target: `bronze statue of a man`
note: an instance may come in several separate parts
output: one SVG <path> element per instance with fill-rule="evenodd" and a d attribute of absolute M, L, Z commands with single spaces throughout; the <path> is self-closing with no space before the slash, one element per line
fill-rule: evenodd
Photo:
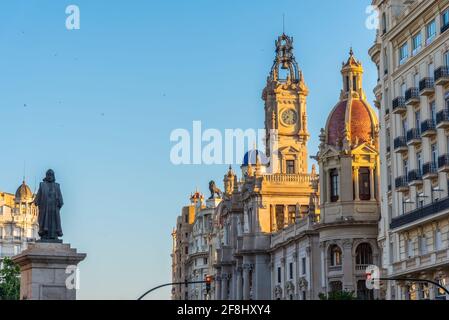
<path fill-rule="evenodd" d="M 63 200 L 59 184 L 55 182 L 55 175 L 53 170 L 49 169 L 46 173 L 46 176 L 40 184 L 39 189 L 34 201 L 39 210 L 38 219 L 39 227 L 39 231 L 38 233 L 42 242 L 62 242 L 57 238 L 63 236 L 60 218 L 60 210 L 63 205 Z"/>

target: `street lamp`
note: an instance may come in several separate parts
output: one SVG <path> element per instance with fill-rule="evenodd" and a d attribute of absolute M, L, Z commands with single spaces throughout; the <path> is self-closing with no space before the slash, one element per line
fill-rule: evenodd
<path fill-rule="evenodd" d="M 421 206 L 420 201 L 417 200 L 420 199 L 424 199 L 430 197 L 422 194 L 418 194 L 416 195 L 417 201 L 417 207 L 418 205 L 421 209 L 422 205 Z"/>
<path fill-rule="evenodd" d="M 433 197 L 434 192 L 443 192 L 444 190 L 438 187 L 434 187 L 436 188 L 431 188 L 431 200 L 433 204 L 434 200 L 434 195 Z M 439 200 L 438 198 L 437 201 Z"/>
<path fill-rule="evenodd" d="M 405 204 L 414 204 L 414 202 L 411 202 L 410 199 L 406 199 L 408 200 L 403 201 L 405 200 L 402 201 L 402 213 L 404 216 L 405 212 Z"/>

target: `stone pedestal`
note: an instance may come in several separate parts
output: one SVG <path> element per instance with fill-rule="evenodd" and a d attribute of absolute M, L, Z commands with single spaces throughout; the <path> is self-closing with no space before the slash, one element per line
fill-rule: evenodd
<path fill-rule="evenodd" d="M 20 295 L 20 299 L 25 300 L 76 300 L 76 296 L 77 284 L 76 280 L 78 263 L 85 259 L 86 254 L 81 253 L 77 253 L 76 249 L 70 247 L 70 244 L 37 242 L 33 244 L 29 244 L 27 249 L 20 254 L 13 257 L 12 260 L 20 266 L 21 274 Z"/>

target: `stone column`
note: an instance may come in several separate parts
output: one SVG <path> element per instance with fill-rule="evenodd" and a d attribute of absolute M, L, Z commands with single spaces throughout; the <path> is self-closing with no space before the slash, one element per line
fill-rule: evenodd
<path fill-rule="evenodd" d="M 352 239 L 348 239 L 343 241 L 343 267 L 343 290 L 352 291 L 354 290 L 354 278 L 353 280 L 354 272 L 354 264 L 353 262 L 354 258 L 352 254 L 352 249 L 353 241 Z"/>
<path fill-rule="evenodd" d="M 374 168 L 370 168 L 370 193 L 372 202 L 374 199 L 375 201 L 375 191 L 374 174 Z"/>
<path fill-rule="evenodd" d="M 82 253 L 78 253 L 76 249 L 70 247 L 70 244 L 38 242 L 29 244 L 27 249 L 12 258 L 15 263 L 19 265 L 21 273 L 20 296 L 20 300 L 76 300 L 76 292 L 78 288 L 77 277 L 78 271 L 77 267 L 78 263 L 84 260 L 87 254 Z"/>
<path fill-rule="evenodd" d="M 221 297 L 221 276 L 217 275 L 215 278 L 215 300 L 219 300 L 223 299 Z"/>
<path fill-rule="evenodd" d="M 360 200 L 359 195 L 359 169 L 358 167 L 354 167 L 354 186 L 355 201 L 359 201 Z"/>
<path fill-rule="evenodd" d="M 249 264 L 245 264 L 243 267 L 243 300 L 249 300 L 250 298 L 250 278 L 249 280 L 250 274 L 250 266 Z"/>
<path fill-rule="evenodd" d="M 222 291 L 221 296 L 221 300 L 228 300 L 228 274 L 222 274 L 221 279 L 222 284 L 221 287 Z"/>
<path fill-rule="evenodd" d="M 237 287 L 236 298 L 238 300 L 242 300 L 243 298 L 243 294 L 242 277 L 242 269 L 243 268 L 239 267 L 237 269 L 237 273 L 236 282 L 237 280 L 236 289 Z"/>

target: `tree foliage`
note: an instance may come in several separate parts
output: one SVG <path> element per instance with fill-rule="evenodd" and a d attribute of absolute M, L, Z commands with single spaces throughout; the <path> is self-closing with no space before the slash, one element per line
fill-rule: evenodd
<path fill-rule="evenodd" d="M 0 270 L 0 300 L 19 300 L 20 296 L 20 269 L 18 265 L 13 262 L 10 258 L 4 258 L 2 262 L 2 267 Z"/>
<path fill-rule="evenodd" d="M 329 292 L 327 295 L 322 293 L 319 294 L 319 299 L 322 300 L 353 300 L 357 297 L 355 297 L 355 293 L 352 291 L 337 291 L 333 292 Z"/>

